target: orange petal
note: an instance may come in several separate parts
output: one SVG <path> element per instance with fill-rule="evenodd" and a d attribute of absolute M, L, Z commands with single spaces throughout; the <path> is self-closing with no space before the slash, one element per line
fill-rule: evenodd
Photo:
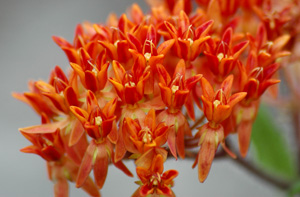
<path fill-rule="evenodd" d="M 238 93 L 237 93 L 231 96 L 230 97 L 228 101 L 228 106 L 229 104 L 230 108 L 232 108 L 239 102 L 245 98 L 247 94 L 246 92 L 240 92 Z"/>
<path fill-rule="evenodd" d="M 201 98 L 201 99 L 203 103 L 203 111 L 208 121 L 211 121 L 213 118 L 213 106 L 212 102 L 207 99 L 207 98 L 202 95 Z"/>
<path fill-rule="evenodd" d="M 164 66 L 161 64 L 157 64 L 157 69 L 159 76 L 158 75 L 160 83 L 162 83 L 166 86 L 168 86 L 171 81 L 171 78 L 169 74 L 166 70 Z"/>
<path fill-rule="evenodd" d="M 167 140 L 170 151 L 177 161 L 176 143 L 176 132 L 174 127 L 171 127 L 169 130 L 168 139 L 169 140 Z"/>
<path fill-rule="evenodd" d="M 242 122 L 241 122 L 237 129 L 239 144 L 240 152 L 242 156 L 242 157 L 246 157 L 249 148 L 251 136 L 252 126 L 253 122 L 251 121 L 244 121 Z"/>
<path fill-rule="evenodd" d="M 199 154 L 198 155 L 198 178 L 200 182 L 204 182 L 210 170 L 213 159 L 215 155 L 216 150 L 215 141 L 214 143 L 215 137 L 214 132 L 210 132 L 208 131 L 205 137 L 205 141 L 202 143 Z"/>
<path fill-rule="evenodd" d="M 173 77 L 173 79 L 175 78 L 177 74 L 179 74 L 184 77 L 185 77 L 185 73 L 186 69 L 185 62 L 183 59 L 180 59 L 176 66 Z"/>
<path fill-rule="evenodd" d="M 94 140 L 92 140 L 86 151 L 79 169 L 78 175 L 76 181 L 76 187 L 81 187 L 84 183 L 89 175 L 89 174 L 93 167 L 95 163 L 95 155 L 97 148 L 96 144 L 95 144 Z"/>
<path fill-rule="evenodd" d="M 200 82 L 202 89 L 204 97 L 208 98 L 209 101 L 212 101 L 214 96 L 214 91 L 212 87 L 208 81 L 203 77 L 202 77 L 200 81 Z"/>
<path fill-rule="evenodd" d="M 226 78 L 222 83 L 221 85 L 221 89 L 222 89 L 225 95 L 226 99 L 228 99 L 231 93 L 231 91 L 233 80 L 234 78 L 232 74 L 227 77 Z"/>
<path fill-rule="evenodd" d="M 20 132 L 28 133 L 33 134 L 53 133 L 58 129 L 62 129 L 66 127 L 68 123 L 68 121 L 66 118 L 65 120 L 57 122 L 45 124 L 33 126 L 22 128 L 19 129 Z"/>
<path fill-rule="evenodd" d="M 89 116 L 89 114 L 84 110 L 80 108 L 75 106 L 71 106 L 70 109 L 70 110 L 83 125 L 87 120 Z"/>
<path fill-rule="evenodd" d="M 171 49 L 175 42 L 175 40 L 173 39 L 169 39 L 171 40 L 168 40 L 159 45 L 159 47 L 157 49 L 158 54 L 161 54 L 166 55 L 167 52 Z"/>
<path fill-rule="evenodd" d="M 80 139 L 84 133 L 84 129 L 80 121 L 79 120 L 75 120 L 72 126 L 72 130 L 71 130 L 69 142 L 69 146 L 72 146 L 76 144 Z"/>
<path fill-rule="evenodd" d="M 144 121 L 144 125 L 150 129 L 150 130 L 154 131 L 156 126 L 156 122 L 155 120 L 156 118 L 155 111 L 154 109 L 150 109 L 150 110 L 146 116 Z"/>
<path fill-rule="evenodd" d="M 114 165 L 128 176 L 131 177 L 133 177 L 133 175 L 129 170 L 124 164 L 122 161 L 114 162 L 114 158 L 113 160 L 114 157 L 112 157 L 113 163 Z"/>
<path fill-rule="evenodd" d="M 105 182 L 108 170 L 108 166 L 109 162 L 108 159 L 109 159 L 107 154 L 106 152 L 105 145 L 102 146 L 98 146 L 98 153 L 101 152 L 105 152 L 104 157 L 102 157 L 99 155 L 97 155 L 97 157 L 95 161 L 94 168 L 94 172 L 95 182 L 98 188 L 101 190 Z"/>
<path fill-rule="evenodd" d="M 172 92 L 170 88 L 165 86 L 160 83 L 159 82 L 159 86 L 161 90 L 161 97 L 163 101 L 166 104 L 164 105 L 171 106 L 172 102 Z"/>
<path fill-rule="evenodd" d="M 57 197 L 68 197 L 69 195 L 69 190 L 68 181 L 65 179 L 60 178 L 55 182 L 54 187 L 54 196 Z"/>

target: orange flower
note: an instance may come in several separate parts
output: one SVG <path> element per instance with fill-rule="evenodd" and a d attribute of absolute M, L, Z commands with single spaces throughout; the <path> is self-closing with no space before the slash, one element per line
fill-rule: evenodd
<path fill-rule="evenodd" d="M 172 80 L 165 68 L 161 65 L 157 65 L 158 75 L 159 73 L 159 86 L 161 90 L 161 96 L 163 101 L 168 108 L 160 113 L 157 118 L 159 122 L 161 121 L 166 123 L 169 126 L 173 126 L 169 129 L 168 144 L 171 152 L 176 159 L 177 155 L 176 149 L 177 149 L 180 157 L 184 159 L 184 134 L 191 135 L 188 123 L 181 111 L 182 106 L 185 104 L 191 88 L 201 79 L 202 75 L 198 74 L 185 80 L 185 65 L 184 60 L 180 60 L 177 65 Z M 188 107 L 192 105 L 187 105 L 187 110 L 189 114 L 192 114 L 190 109 Z"/>
<path fill-rule="evenodd" d="M 177 177 L 179 173 L 175 170 L 169 170 L 163 173 L 163 163 L 164 161 L 162 156 L 161 155 L 157 155 L 153 160 L 150 169 L 149 169 L 142 167 L 137 167 L 136 170 L 138 176 L 141 181 L 141 187 L 137 190 L 133 196 L 146 196 L 150 194 L 153 196 L 157 196 L 161 195 L 168 196 L 175 196 L 170 188 L 173 184 L 173 179 Z"/>
<path fill-rule="evenodd" d="M 55 36 L 52 36 L 52 38 L 57 45 L 64 51 L 69 60 L 69 62 L 80 64 L 80 57 L 78 54 L 78 50 L 83 47 L 92 57 L 92 58 L 96 58 L 98 51 L 101 51 L 103 48 L 96 42 L 100 39 L 102 39 L 95 31 L 91 25 L 91 24 L 86 22 L 82 26 L 81 24 L 77 25 L 73 42 L 73 44 L 71 44 L 63 38 Z"/>
<path fill-rule="evenodd" d="M 200 82 L 203 90 L 203 94 L 201 97 L 203 104 L 203 110 L 204 114 L 209 122 L 200 127 L 198 132 L 195 137 L 199 137 L 199 144 L 201 147 L 193 167 L 198 163 L 198 177 L 200 182 L 204 182 L 208 174 L 216 151 L 218 146 L 224 139 L 224 129 L 221 123 L 231 115 L 232 110 L 234 106 L 244 98 L 245 98 L 246 94 L 245 92 L 240 92 L 230 96 L 233 79 L 233 75 L 229 75 L 223 82 L 220 89 L 215 92 L 212 87 L 207 80 L 203 77 Z"/>
<path fill-rule="evenodd" d="M 249 34 L 247 34 L 247 36 L 250 42 L 251 51 L 248 57 L 247 67 L 248 71 L 252 69 L 258 65 L 262 67 L 264 67 L 275 62 L 278 58 L 290 55 L 290 52 L 282 50 L 287 44 L 290 39 L 290 35 L 286 34 L 279 36 L 275 39 L 274 40 L 270 40 L 267 35 L 267 31 L 264 25 L 260 23 L 260 26 L 259 26 L 255 37 Z"/>
<path fill-rule="evenodd" d="M 87 133 L 92 139 L 89 145 L 86 150 L 85 154 L 82 160 L 76 181 L 76 187 L 81 187 L 85 182 L 91 170 L 94 169 L 94 175 L 96 183 L 100 190 L 103 186 L 107 175 L 108 165 L 111 158 L 113 163 L 125 173 L 129 176 L 133 176 L 124 165 L 121 161 L 115 163 L 113 159 L 114 152 L 113 151 L 113 147 L 111 141 L 107 139 L 107 137 L 110 139 L 116 138 L 116 132 L 113 128 L 113 123 L 116 118 L 114 114 L 116 107 L 117 100 L 116 98 L 107 103 L 101 110 L 99 106 L 97 100 L 94 94 L 90 91 L 88 91 L 87 96 L 87 111 L 84 110 L 78 107 L 73 106 L 70 108 L 72 112 L 80 121 L 84 127 Z"/>
<path fill-rule="evenodd" d="M 83 48 L 79 48 L 81 62 L 80 64 L 74 63 L 70 63 L 71 66 L 75 72 L 79 77 L 83 86 L 88 90 L 90 90 L 94 92 L 101 90 L 105 87 L 107 80 L 107 70 L 110 62 L 106 62 L 106 52 L 105 50 L 101 52 L 98 56 L 96 60 L 91 58 L 87 51 Z"/>
<path fill-rule="evenodd" d="M 54 182 L 54 196 L 66 197 L 68 196 L 68 181 L 75 182 L 79 167 L 76 163 L 73 162 L 70 158 L 65 155 L 64 142 L 61 136 L 59 129 L 54 132 L 50 131 L 39 131 L 39 133 L 36 133 L 32 130 L 25 128 L 20 130 L 23 136 L 29 140 L 33 145 L 22 148 L 20 152 L 29 153 L 33 153 L 38 155 L 48 162 L 47 163 L 49 179 Z M 82 187 L 89 195 L 96 196 L 100 196 L 99 191 L 90 177 L 87 177 L 87 181 Z"/>
<path fill-rule="evenodd" d="M 145 82 L 151 73 L 144 67 L 146 69 L 139 72 L 134 66 L 131 73 L 126 73 L 125 69 L 123 67 L 119 62 L 115 61 L 112 62 L 115 78 L 110 78 L 109 80 L 113 85 L 118 95 L 124 103 L 126 103 L 132 105 L 136 104 L 139 101 L 143 98 L 144 94 L 144 90 Z"/>
<path fill-rule="evenodd" d="M 212 39 L 208 40 L 207 44 L 207 48 L 204 52 L 207 58 L 209 66 L 209 68 L 219 82 L 223 81 L 226 76 L 233 70 L 236 64 L 237 59 L 246 48 L 247 47 L 249 42 L 247 41 L 242 42 L 232 47 L 232 37 L 233 35 L 232 28 L 228 28 L 224 33 L 220 42 L 216 42 Z"/>
<path fill-rule="evenodd" d="M 210 38 L 211 37 L 207 35 L 213 23 L 213 21 L 208 21 L 204 23 L 195 29 L 193 27 L 188 17 L 184 11 L 180 11 L 178 22 L 177 22 L 179 27 L 175 28 L 171 23 L 166 21 L 165 23 L 168 33 L 167 32 L 162 32 L 164 36 L 168 36 L 168 34 L 171 38 L 175 39 L 175 43 L 173 47 L 173 49 L 177 57 L 181 58 L 189 62 L 195 60 L 199 55 L 202 51 L 202 47 L 201 47 L 204 42 Z"/>
<path fill-rule="evenodd" d="M 159 147 L 165 144 L 167 140 L 168 128 L 165 123 L 156 123 L 155 109 L 151 109 L 145 117 L 143 122 L 140 122 L 136 119 L 134 120 L 128 117 L 125 117 L 122 130 L 124 143 L 127 150 L 133 153 L 142 154 L 148 150 L 155 147 Z"/>

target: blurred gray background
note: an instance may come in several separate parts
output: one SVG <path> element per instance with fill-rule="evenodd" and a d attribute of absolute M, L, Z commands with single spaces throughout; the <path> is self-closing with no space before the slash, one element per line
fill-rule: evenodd
<path fill-rule="evenodd" d="M 28 106 L 12 98 L 10 93 L 27 91 L 27 83 L 30 79 L 35 80 L 47 80 L 51 69 L 56 65 L 60 65 L 65 71 L 70 67 L 62 50 L 50 39 L 52 35 L 61 36 L 72 42 L 76 24 L 87 20 L 94 23 L 105 22 L 107 15 L 111 12 L 115 12 L 120 16 L 133 2 L 137 2 L 142 6 L 144 11 L 148 10 L 143 0 L 89 0 L 85 1 L 75 0 L 56 0 L 52 1 L 42 0 L 15 0 L 5 1 L 1 0 L 0 5 L 0 81 L 0 102 L 0 123 L 1 127 L 0 136 L 0 197 L 36 197 L 53 196 L 53 183 L 48 180 L 45 163 L 39 156 L 18 152 L 21 148 L 31 144 L 19 133 L 18 128 L 39 124 L 40 119 Z M 285 196 L 282 192 L 260 180 L 245 171 L 228 159 L 215 161 L 205 183 L 199 184 L 197 176 L 197 169 L 191 169 L 193 161 L 180 161 L 171 160 L 166 163 L 165 170 L 175 168 L 180 172 L 179 177 L 175 179 L 174 193 L 179 197 L 184 196 L 192 197 L 197 196 L 220 196 L 227 197 L 238 196 L 251 197 L 255 196 L 268 197 Z M 138 186 L 134 182 L 138 178 L 128 178 L 120 171 L 110 166 L 105 185 L 101 192 L 104 197 L 130 196 Z M 84 192 L 70 184 L 71 191 L 69 196 L 74 197 L 87 196 Z M 130 169 L 135 172 L 133 162 L 126 162 Z"/>

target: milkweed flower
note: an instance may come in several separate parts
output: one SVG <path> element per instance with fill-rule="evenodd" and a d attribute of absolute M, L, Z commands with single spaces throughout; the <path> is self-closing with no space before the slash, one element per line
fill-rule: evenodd
<path fill-rule="evenodd" d="M 208 121 L 208 122 L 199 128 L 199 132 L 195 135 L 199 137 L 199 144 L 201 147 L 195 162 L 194 167 L 198 163 L 198 177 L 200 182 L 204 182 L 209 172 L 211 165 L 213 159 L 218 146 L 224 139 L 224 129 L 221 123 L 231 115 L 234 106 L 243 99 L 245 98 L 246 94 L 245 92 L 241 92 L 231 95 L 231 89 L 233 81 L 233 76 L 229 75 L 222 83 L 220 89 L 215 92 L 209 82 L 203 77 L 201 80 L 201 86 L 203 90 L 203 94 L 201 97 L 203 104 L 203 110 L 204 114 Z"/>
<path fill-rule="evenodd" d="M 150 194 L 153 196 L 158 196 L 162 195 L 167 196 L 175 196 L 170 188 L 173 184 L 173 179 L 177 177 L 179 173 L 175 170 L 169 170 L 163 173 L 163 158 L 161 155 L 157 155 L 153 160 L 150 169 L 148 169 L 141 167 L 137 167 L 136 170 L 138 176 L 141 181 L 141 187 L 132 195 L 137 197 L 140 196 L 146 196 Z"/>
<path fill-rule="evenodd" d="M 247 154 L 251 138 L 251 132 L 260 104 L 261 98 L 268 89 L 273 97 L 279 92 L 275 84 L 280 83 L 278 72 L 288 62 L 281 58 L 290 55 L 294 57 L 287 61 L 297 59 L 297 38 L 300 14 L 294 11 L 300 6 L 295 2 L 283 3 L 276 0 L 269 1 L 259 0 L 242 1 L 230 0 L 197 0 L 194 5 L 191 0 L 151 0 L 149 13 L 144 12 L 137 4 L 133 4 L 126 14 L 110 14 L 106 23 L 85 23 L 77 25 L 73 42 L 69 42 L 61 37 L 53 36 L 53 41 L 64 51 L 71 67 L 67 74 L 58 65 L 52 70 L 48 81 L 29 81 L 29 91 L 24 93 L 13 93 L 14 97 L 30 106 L 42 120 L 40 124 L 19 129 L 22 135 L 33 144 L 20 151 L 40 155 L 47 163 L 49 177 L 54 183 L 54 196 L 68 196 L 68 181 L 74 182 L 92 196 L 100 196 L 99 189 L 103 188 L 107 175 L 109 165 L 112 164 L 129 176 L 133 176 L 124 164 L 124 160 L 134 160 L 139 187 L 133 196 L 175 196 L 171 189 L 174 179 L 179 173 L 175 170 L 164 171 L 164 162 L 171 157 L 185 159 L 188 148 L 199 148 L 193 167 L 198 166 L 198 180 L 203 183 L 207 177 L 217 150 L 219 146 L 234 158 L 235 154 L 225 145 L 225 139 L 229 136 L 237 133 L 240 153 L 244 158 Z M 92 170 L 94 174 L 94 181 L 89 175 Z"/>

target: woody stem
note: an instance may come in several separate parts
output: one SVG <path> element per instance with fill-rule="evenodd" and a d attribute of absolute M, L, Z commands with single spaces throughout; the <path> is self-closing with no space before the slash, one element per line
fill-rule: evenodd
<path fill-rule="evenodd" d="M 197 120 L 196 121 L 193 125 L 192 125 L 190 129 L 193 130 L 194 129 L 200 124 L 204 121 L 205 117 L 205 115 L 203 115 Z"/>
<path fill-rule="evenodd" d="M 260 169 L 252 163 L 248 161 L 247 161 L 243 158 L 238 156 L 236 159 L 234 159 L 230 158 L 223 150 L 221 151 L 216 153 L 215 158 L 216 159 L 223 159 L 225 158 L 230 159 L 248 171 L 252 173 L 251 174 L 256 176 L 268 183 L 276 187 L 281 189 L 286 190 L 291 186 L 291 183 L 286 181 L 280 180 L 276 177 L 271 176 Z M 186 155 L 186 159 L 194 159 L 197 157 L 197 153 L 193 152 L 188 152 Z"/>

